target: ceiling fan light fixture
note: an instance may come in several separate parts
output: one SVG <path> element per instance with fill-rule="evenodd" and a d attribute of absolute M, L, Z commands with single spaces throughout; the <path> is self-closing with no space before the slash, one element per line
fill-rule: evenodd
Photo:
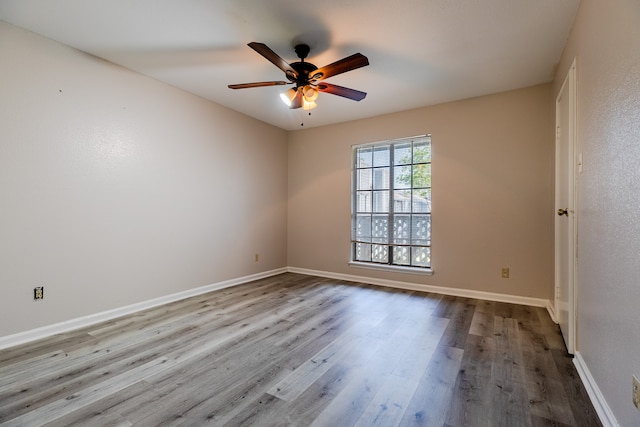
<path fill-rule="evenodd" d="M 305 85 L 303 89 L 303 94 L 306 101 L 310 102 L 314 102 L 318 97 L 318 89 L 310 85 Z"/>
<path fill-rule="evenodd" d="M 302 107 L 305 111 L 311 110 L 317 107 L 317 103 L 314 101 L 309 101 L 305 98 L 303 98 L 303 102 Z"/>
<path fill-rule="evenodd" d="M 292 88 L 290 88 L 285 92 L 280 94 L 280 96 L 283 102 L 289 107 L 290 107 L 292 102 L 296 95 L 296 90 Z"/>

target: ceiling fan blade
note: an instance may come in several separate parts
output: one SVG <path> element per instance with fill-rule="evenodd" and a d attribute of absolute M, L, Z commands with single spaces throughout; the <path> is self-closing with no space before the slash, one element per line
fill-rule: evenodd
<path fill-rule="evenodd" d="M 301 108 L 303 105 L 303 94 L 302 90 L 297 90 L 296 95 L 291 101 L 290 109 L 294 109 Z"/>
<path fill-rule="evenodd" d="M 340 96 L 354 100 L 359 101 L 365 98 L 367 94 L 364 92 L 349 88 L 323 82 L 317 85 L 317 89 L 322 92 L 324 92 Z"/>
<path fill-rule="evenodd" d="M 310 79 L 315 80 L 322 80 L 332 76 L 356 69 L 362 67 L 369 65 L 368 58 L 360 53 L 357 53 L 320 68 L 310 73 Z"/>
<path fill-rule="evenodd" d="M 232 84 L 228 85 L 228 88 L 233 89 L 239 89 L 259 87 L 272 86 L 284 85 L 291 84 L 291 82 L 279 81 L 269 81 L 265 82 L 258 82 L 238 84 Z"/>
<path fill-rule="evenodd" d="M 267 46 L 265 44 L 257 42 L 252 42 L 247 44 L 258 53 L 271 62 L 283 71 L 291 81 L 294 81 L 298 74 L 288 63 Z"/>

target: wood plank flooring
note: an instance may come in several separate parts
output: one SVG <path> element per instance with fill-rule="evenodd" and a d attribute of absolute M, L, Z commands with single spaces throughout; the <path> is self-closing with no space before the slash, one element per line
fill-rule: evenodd
<path fill-rule="evenodd" d="M 198 296 L 43 340 L 0 351 L 0 426 L 436 426 L 440 427 L 593 426 L 601 425 L 567 353 L 558 329 L 544 309 L 539 308 L 387 288 L 289 273 Z"/>

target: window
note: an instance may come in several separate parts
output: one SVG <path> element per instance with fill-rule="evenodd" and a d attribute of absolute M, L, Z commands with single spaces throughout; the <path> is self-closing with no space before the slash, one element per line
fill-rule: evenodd
<path fill-rule="evenodd" d="M 431 135 L 426 135 L 405 139 L 355 146 L 353 152 L 352 258 L 352 262 L 379 265 L 419 268 L 430 272 L 431 262 Z"/>

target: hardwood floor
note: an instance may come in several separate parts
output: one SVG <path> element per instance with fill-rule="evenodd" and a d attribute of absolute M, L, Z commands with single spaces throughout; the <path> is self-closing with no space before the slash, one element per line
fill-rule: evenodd
<path fill-rule="evenodd" d="M 446 427 L 479 426 L 601 426 L 567 353 L 558 328 L 542 308 L 414 292 L 289 273 L 213 292 L 0 352 L 0 426 L 190 426 L 213 425 L 244 426 L 431 426 Z"/>

